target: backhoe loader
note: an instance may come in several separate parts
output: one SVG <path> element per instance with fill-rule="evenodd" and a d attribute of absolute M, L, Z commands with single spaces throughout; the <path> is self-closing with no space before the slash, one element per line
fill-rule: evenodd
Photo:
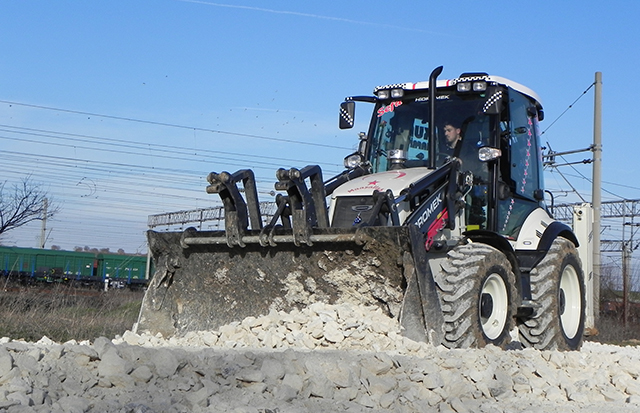
<path fill-rule="evenodd" d="M 219 196 L 225 212 L 225 231 L 201 231 L 191 228 L 181 232 L 148 232 L 149 247 L 156 267 L 142 306 L 136 329 L 171 336 L 199 330 L 214 330 L 228 323 L 278 310 L 300 309 L 314 302 L 336 303 L 349 302 L 377 307 L 400 322 L 405 337 L 451 348 L 483 347 L 489 344 L 506 348 L 514 338 L 527 348 L 573 350 L 581 347 L 585 325 L 585 284 L 575 236 L 570 227 L 554 219 L 546 206 L 538 124 L 543 118 L 542 103 L 533 90 L 507 79 L 482 73 L 464 73 L 455 79 L 441 80 L 442 66 L 432 72 L 428 81 L 378 86 L 371 96 L 350 96 L 340 105 L 339 125 L 342 130 L 355 126 L 355 103 L 373 105 L 369 130 L 360 134 L 358 150 L 345 158 L 345 171 L 326 180 L 319 165 L 276 170 L 276 212 L 269 220 L 261 213 L 254 174 L 250 169 L 209 174 L 206 192 Z"/>

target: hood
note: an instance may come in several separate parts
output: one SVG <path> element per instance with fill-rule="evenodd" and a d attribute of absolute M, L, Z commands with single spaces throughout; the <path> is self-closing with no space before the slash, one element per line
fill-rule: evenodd
<path fill-rule="evenodd" d="M 426 176 L 432 172 L 432 170 L 424 167 L 412 168 L 393 170 L 362 176 L 354 179 L 342 185 L 334 191 L 332 197 L 351 196 L 369 196 L 376 190 L 383 192 L 390 189 L 395 197 L 399 196 L 400 192 L 411 184 Z"/>

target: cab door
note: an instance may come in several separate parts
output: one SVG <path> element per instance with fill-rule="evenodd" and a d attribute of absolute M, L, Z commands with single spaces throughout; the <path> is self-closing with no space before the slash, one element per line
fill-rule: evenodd
<path fill-rule="evenodd" d="M 499 191 L 497 230 L 501 234 L 513 239 L 517 237 L 524 221 L 533 210 L 543 205 L 542 157 L 539 142 L 539 131 L 537 110 L 534 103 L 528 98 L 520 93 L 510 89 L 509 100 L 509 114 L 508 121 L 502 122 L 501 145 L 503 156 L 500 169 L 502 187 Z"/>

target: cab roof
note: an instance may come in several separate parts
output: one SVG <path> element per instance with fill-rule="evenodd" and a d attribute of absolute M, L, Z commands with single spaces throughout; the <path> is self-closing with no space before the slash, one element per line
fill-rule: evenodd
<path fill-rule="evenodd" d="M 437 80 L 436 86 L 437 88 L 454 86 L 458 83 L 464 82 L 483 81 L 504 85 L 526 95 L 535 100 L 538 106 L 542 107 L 542 102 L 538 94 L 529 88 L 523 85 L 503 77 L 485 74 L 486 73 L 480 73 L 476 74 L 464 74 L 457 78 L 453 79 L 447 79 Z M 421 81 L 416 83 L 405 83 L 385 85 L 374 88 L 374 95 L 380 90 L 391 89 L 418 90 L 428 90 L 429 86 L 429 81 Z"/>

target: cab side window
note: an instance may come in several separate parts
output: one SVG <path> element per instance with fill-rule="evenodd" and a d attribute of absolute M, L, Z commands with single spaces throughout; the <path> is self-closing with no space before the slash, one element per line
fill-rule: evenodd
<path fill-rule="evenodd" d="M 541 178 L 539 174 L 540 152 L 537 134 L 537 118 L 535 114 L 535 108 L 529 100 L 517 92 L 512 94 L 510 101 L 510 111 L 511 115 L 510 132 L 510 143 L 511 164 L 510 166 L 511 178 L 515 186 L 514 191 L 517 194 L 535 201 L 534 192 L 541 187 Z"/>
<path fill-rule="evenodd" d="M 502 145 L 508 152 L 508 157 L 502 160 L 509 163 L 501 168 L 503 181 L 508 185 L 511 196 L 500 200 L 498 212 L 498 231 L 504 235 L 516 238 L 524 221 L 531 211 L 539 207 L 539 202 L 535 196 L 536 190 L 542 188 L 541 153 L 538 141 L 538 123 L 535 106 L 530 100 L 516 91 L 510 90 L 510 101 L 509 106 L 510 122 L 501 125 L 505 130 L 503 136 L 505 140 Z"/>

